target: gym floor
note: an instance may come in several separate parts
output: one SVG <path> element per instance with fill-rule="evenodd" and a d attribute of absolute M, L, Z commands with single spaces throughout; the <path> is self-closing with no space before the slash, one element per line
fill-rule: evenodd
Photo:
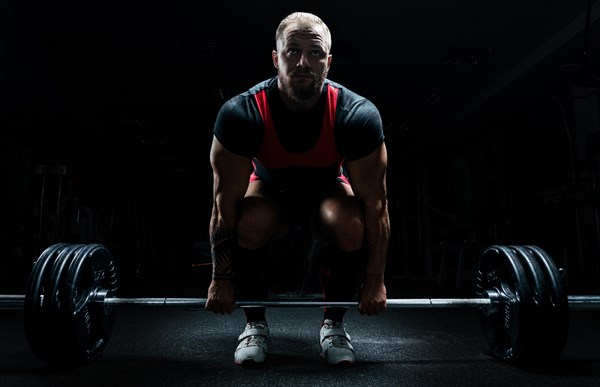
<path fill-rule="evenodd" d="M 30 352 L 23 331 L 23 312 L 19 310 L 0 310 L 0 386 L 197 386 L 201 385 L 220 386 L 399 386 L 600 386 L 600 311 L 571 311 L 570 336 L 564 351 L 558 360 L 544 368 L 534 370 L 518 368 L 496 360 L 490 356 L 479 323 L 477 311 L 473 309 L 391 309 L 379 316 L 362 316 L 355 310 L 348 311 L 346 324 L 357 352 L 357 363 L 349 367 L 340 368 L 329 366 L 318 354 L 318 334 L 322 311 L 317 308 L 286 308 L 270 309 L 267 314 L 272 334 L 270 353 L 267 363 L 257 368 L 244 368 L 233 364 L 233 352 L 244 323 L 243 313 L 239 309 L 229 316 L 218 316 L 199 309 L 122 306 L 117 308 L 113 334 L 102 356 L 94 362 L 70 368 L 53 368 L 37 360 Z"/>

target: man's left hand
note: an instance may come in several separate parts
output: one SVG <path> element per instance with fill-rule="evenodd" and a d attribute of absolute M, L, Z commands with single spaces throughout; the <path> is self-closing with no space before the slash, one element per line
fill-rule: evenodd
<path fill-rule="evenodd" d="M 358 307 L 360 314 L 375 315 L 383 312 L 388 308 L 386 303 L 387 297 L 386 288 L 384 282 L 374 281 L 366 281 L 363 285 Z"/>

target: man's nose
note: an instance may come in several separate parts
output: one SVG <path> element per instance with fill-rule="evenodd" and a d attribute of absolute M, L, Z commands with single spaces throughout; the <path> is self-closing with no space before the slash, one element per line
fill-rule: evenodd
<path fill-rule="evenodd" d="M 309 67 L 309 63 L 308 58 L 306 54 L 302 53 L 296 65 L 296 67 Z"/>

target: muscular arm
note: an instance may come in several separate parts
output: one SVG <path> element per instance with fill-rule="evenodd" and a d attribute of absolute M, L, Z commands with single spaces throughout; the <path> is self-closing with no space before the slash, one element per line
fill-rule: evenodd
<path fill-rule="evenodd" d="M 231 152 L 224 148 L 216 138 L 213 138 L 210 156 L 210 160 L 213 172 L 213 204 L 209 231 L 211 236 L 223 229 L 235 229 L 237 220 L 237 205 L 246 192 L 252 167 L 250 158 L 238 155 Z"/>
<path fill-rule="evenodd" d="M 384 277 L 389 239 L 390 228 L 387 204 L 386 172 L 387 166 L 387 150 L 383 142 L 375 151 L 365 157 L 347 163 L 347 168 L 353 190 L 356 196 L 364 202 L 365 208 L 366 239 L 368 246 L 368 257 L 365 280 L 361 297 L 361 311 L 370 314 L 376 314 L 385 308 L 385 292 Z"/>
<path fill-rule="evenodd" d="M 237 220 L 237 208 L 239 201 L 243 198 L 248 186 L 251 169 L 251 158 L 237 155 L 228 150 L 214 137 L 210 154 L 210 160 L 213 172 L 213 205 L 209 228 L 211 243 L 213 263 L 213 279 L 209 288 L 207 300 L 206 309 L 219 313 L 231 313 L 234 307 L 233 290 L 230 279 L 232 272 L 232 247 L 235 242 L 235 232 Z"/>

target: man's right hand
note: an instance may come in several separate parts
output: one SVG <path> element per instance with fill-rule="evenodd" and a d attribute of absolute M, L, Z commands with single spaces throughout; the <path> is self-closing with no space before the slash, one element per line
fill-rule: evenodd
<path fill-rule="evenodd" d="M 235 297 L 233 283 L 229 280 L 212 280 L 208 290 L 207 300 L 206 302 L 205 309 L 213 312 L 216 314 L 231 314 L 235 308 Z"/>

